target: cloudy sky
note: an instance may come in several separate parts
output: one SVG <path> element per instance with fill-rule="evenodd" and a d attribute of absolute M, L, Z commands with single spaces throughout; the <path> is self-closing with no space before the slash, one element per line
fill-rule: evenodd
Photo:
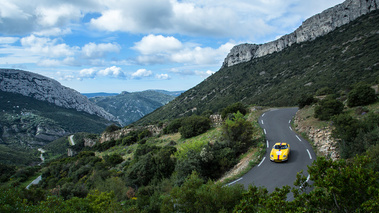
<path fill-rule="evenodd" d="M 15 68 L 35 72 L 58 80 L 62 85 L 70 87 L 80 92 L 103 92 L 140 91 L 150 89 L 162 89 L 171 91 L 186 90 L 195 86 L 220 68 L 224 59 L 234 45 L 247 42 L 259 44 L 274 40 L 295 30 L 306 19 L 344 1 L 341 0 L 176 0 L 0 0 L 0 68 Z"/>

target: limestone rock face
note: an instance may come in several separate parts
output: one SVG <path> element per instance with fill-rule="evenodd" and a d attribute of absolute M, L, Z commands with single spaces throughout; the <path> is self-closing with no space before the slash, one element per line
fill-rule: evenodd
<path fill-rule="evenodd" d="M 259 46 L 260 45 L 253 44 L 249 44 L 245 43 L 247 44 L 242 44 L 234 46 L 231 50 L 229 54 L 227 56 L 224 62 L 224 65 L 229 66 L 243 62 L 249 61 L 250 59 L 254 57 L 256 51 L 258 50 Z"/>
<path fill-rule="evenodd" d="M 75 109 L 78 111 L 82 111 L 99 116 L 111 121 L 118 121 L 115 117 L 107 112 L 102 108 L 89 101 L 87 98 L 76 91 L 67 87 L 62 86 L 58 81 L 48 78 L 44 76 L 29 72 L 20 70 L 8 69 L 0 69 L 0 90 L 7 92 L 17 93 L 26 96 L 34 98 L 41 101 L 46 101 L 61 107 Z"/>
<path fill-rule="evenodd" d="M 233 47 L 223 63 L 223 67 L 228 67 L 233 65 L 251 60 L 251 59 L 261 57 L 276 52 L 278 52 L 294 44 L 313 40 L 330 32 L 343 25 L 347 24 L 361 16 L 366 14 L 379 8 L 379 0 L 346 0 L 346 1 L 311 17 L 304 21 L 301 26 L 292 33 L 285 35 L 274 41 L 259 45 L 251 44 L 241 44 Z"/>

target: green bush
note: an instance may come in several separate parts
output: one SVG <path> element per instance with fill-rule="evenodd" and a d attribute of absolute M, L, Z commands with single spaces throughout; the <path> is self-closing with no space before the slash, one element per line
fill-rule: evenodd
<path fill-rule="evenodd" d="M 347 105 L 350 107 L 360 106 L 364 106 L 375 102 L 376 101 L 376 97 L 375 90 L 371 88 L 368 84 L 363 83 L 359 83 L 349 92 L 348 96 L 348 100 Z"/>
<path fill-rule="evenodd" d="M 349 158 L 353 157 L 357 154 L 363 153 L 367 150 L 376 145 L 379 140 L 379 114 L 369 113 L 365 118 L 360 120 L 352 118 L 350 115 L 345 114 L 341 114 L 333 118 L 333 123 L 335 127 L 332 133 L 334 137 L 340 140 L 339 144 L 339 148 L 340 154 L 342 158 Z"/>
<path fill-rule="evenodd" d="M 315 107 L 315 115 L 314 113 L 315 118 L 317 118 L 321 120 L 330 120 L 332 116 L 340 114 L 343 111 L 344 107 L 343 103 L 341 101 L 328 97 L 324 99 L 318 102 L 320 103 Z"/>
<path fill-rule="evenodd" d="M 181 186 L 174 187 L 170 194 L 164 198 L 161 207 L 161 212 L 232 212 L 234 208 L 240 201 L 244 189 L 242 185 L 236 185 L 225 187 L 220 183 L 216 183 L 216 184 L 211 181 L 204 183 L 203 179 L 195 172 L 187 178 Z"/>
<path fill-rule="evenodd" d="M 115 124 L 110 124 L 112 125 L 107 126 L 105 130 L 105 132 L 110 133 L 118 130 L 122 128 L 120 127 Z"/>
<path fill-rule="evenodd" d="M 237 114 L 233 114 L 233 116 L 232 120 L 228 119 L 225 121 L 222 127 L 222 133 L 223 137 L 227 142 L 229 146 L 230 147 L 235 150 L 236 154 L 239 154 L 245 152 L 248 147 L 252 145 L 251 142 L 252 144 L 253 127 L 251 122 L 246 120 L 243 115 L 239 112 L 235 113 Z"/>
<path fill-rule="evenodd" d="M 324 87 L 322 88 L 318 90 L 317 90 L 316 94 L 317 96 L 328 95 L 333 93 L 333 90 L 328 87 Z"/>
<path fill-rule="evenodd" d="M 210 119 L 205 117 L 199 116 L 191 116 L 186 118 L 185 118 L 182 123 L 182 125 L 179 129 L 182 138 L 190 138 L 201 134 L 205 132 L 210 129 L 211 125 L 210 123 Z"/>
<path fill-rule="evenodd" d="M 225 119 L 228 115 L 239 112 L 243 114 L 244 116 L 247 112 L 247 111 L 246 107 L 240 102 L 236 102 L 238 103 L 235 103 L 227 107 L 222 110 L 221 115 L 222 119 Z"/>
<path fill-rule="evenodd" d="M 315 100 L 313 96 L 314 95 L 304 94 L 298 99 L 298 105 L 300 109 L 308 105 L 310 105 L 315 102 Z"/>
<path fill-rule="evenodd" d="M 179 132 L 179 130 L 182 125 L 183 118 L 177 118 L 179 119 L 175 119 L 170 122 L 167 126 L 168 127 L 165 127 L 163 131 L 164 131 L 164 134 L 170 134 Z"/>
<path fill-rule="evenodd" d="M 104 160 L 109 164 L 112 166 L 114 166 L 124 161 L 123 160 L 123 159 L 121 155 L 119 154 L 114 153 L 109 155 L 108 155 L 104 157 Z"/>

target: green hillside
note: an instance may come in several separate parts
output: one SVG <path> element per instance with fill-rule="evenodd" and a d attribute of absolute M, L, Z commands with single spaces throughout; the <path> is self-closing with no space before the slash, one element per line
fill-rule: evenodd
<path fill-rule="evenodd" d="M 315 40 L 294 45 L 279 52 L 229 67 L 222 68 L 214 74 L 195 87 L 187 91 L 173 101 L 141 119 L 137 124 L 144 124 L 166 119 L 170 119 L 184 115 L 199 114 L 208 110 L 215 112 L 235 102 L 240 102 L 253 105 L 274 106 L 289 106 L 296 105 L 301 94 L 312 94 L 321 88 L 328 87 L 335 91 L 348 90 L 350 85 L 360 81 L 365 81 L 372 84 L 379 75 L 379 36 L 378 32 L 379 26 L 379 12 L 375 11 L 339 28 L 328 34 Z"/>
<path fill-rule="evenodd" d="M 71 134 L 77 132 L 83 132 L 100 133 L 111 123 L 100 117 L 83 112 L 79 112 L 75 110 L 63 108 L 47 102 L 39 101 L 35 99 L 17 94 L 0 91 L 0 162 L 18 164 L 28 164 L 38 159 L 36 149 L 64 135 Z M 32 152 L 35 158 L 30 158 Z M 41 133 L 41 129 L 43 129 L 43 134 Z"/>

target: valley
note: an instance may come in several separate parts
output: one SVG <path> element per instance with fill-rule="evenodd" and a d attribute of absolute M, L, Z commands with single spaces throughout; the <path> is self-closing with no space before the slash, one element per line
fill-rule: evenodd
<path fill-rule="evenodd" d="M 348 0 L 306 20 L 294 32 L 264 44 L 240 44 L 231 49 L 220 69 L 197 85 L 186 91 L 147 90 L 139 92 L 104 93 L 82 94 L 42 75 L 15 69 L 0 69 L 0 205 L 0 212 L 276 212 L 376 212 L 379 208 L 379 98 L 378 93 L 379 77 L 379 2 L 375 0 Z M 270 162 L 270 149 L 278 142 L 287 142 L 291 149 L 288 162 Z M 138 70 L 143 74 L 149 75 L 148 70 Z"/>

